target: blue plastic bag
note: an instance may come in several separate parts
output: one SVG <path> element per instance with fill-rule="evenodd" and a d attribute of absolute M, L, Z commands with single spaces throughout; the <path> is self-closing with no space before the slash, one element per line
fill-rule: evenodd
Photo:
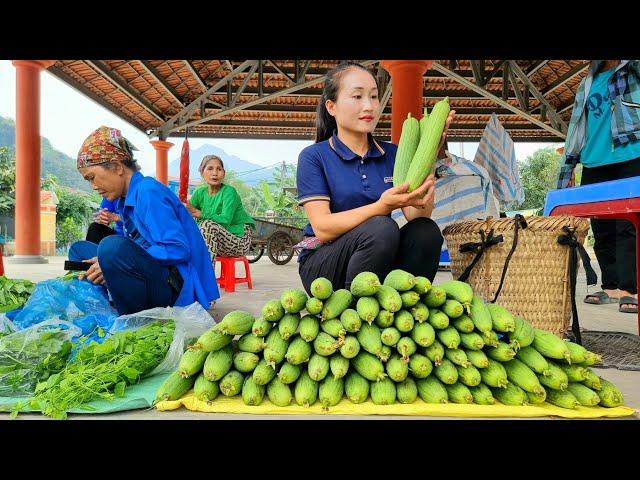
<path fill-rule="evenodd" d="M 72 277 L 70 280 L 54 279 L 43 281 L 38 283 L 35 290 L 20 312 L 12 320 L 14 325 L 20 330 L 24 329 L 47 320 L 60 320 L 69 322 L 79 327 L 84 335 L 89 335 L 99 327 L 108 330 L 117 316 L 117 312 L 109 303 L 107 291 L 105 287 Z"/>

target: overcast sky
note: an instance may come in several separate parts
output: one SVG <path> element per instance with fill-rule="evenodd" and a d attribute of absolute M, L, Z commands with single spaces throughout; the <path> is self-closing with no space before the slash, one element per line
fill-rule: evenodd
<path fill-rule="evenodd" d="M 117 128 L 139 149 L 136 156 L 144 172 L 152 173 L 155 169 L 155 154 L 147 136 L 132 125 L 116 116 L 103 107 L 49 73 L 41 73 L 41 134 L 49 139 L 53 147 L 74 158 L 84 139 L 96 128 L 102 125 Z M 190 147 L 194 149 L 206 143 L 212 144 L 223 149 L 228 155 L 235 155 L 244 160 L 263 166 L 271 165 L 280 162 L 296 163 L 300 151 L 313 141 L 287 140 L 211 139 L 189 139 Z M 15 69 L 9 60 L 0 60 L 0 116 L 12 118 L 15 122 Z M 457 143 L 449 142 L 450 152 L 468 159 L 474 158 L 479 143 Z M 561 144 L 537 143 L 515 143 L 516 158 L 523 160 L 534 151 L 545 146 Z M 181 138 L 169 138 L 175 145 L 169 152 L 169 160 L 179 157 L 182 142 Z"/>

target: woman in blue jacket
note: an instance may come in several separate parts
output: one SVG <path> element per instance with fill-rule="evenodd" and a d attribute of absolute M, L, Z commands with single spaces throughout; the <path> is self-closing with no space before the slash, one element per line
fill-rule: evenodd
<path fill-rule="evenodd" d="M 175 194 L 155 179 L 141 174 L 132 152 L 135 148 L 118 130 L 102 126 L 96 130 L 84 141 L 77 158 L 77 167 L 80 173 L 99 194 L 111 201 L 116 201 L 123 226 L 123 236 L 114 235 L 104 238 L 91 252 L 85 243 L 76 260 L 83 260 L 92 264 L 86 274 L 86 279 L 96 284 L 105 284 L 110 293 L 119 314 L 128 314 L 154 307 L 185 306 L 197 301 L 206 309 L 220 296 L 206 245 L 194 220 Z"/>

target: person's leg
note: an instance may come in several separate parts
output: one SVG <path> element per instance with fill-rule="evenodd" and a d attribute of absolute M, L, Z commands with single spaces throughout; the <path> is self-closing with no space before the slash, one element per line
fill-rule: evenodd
<path fill-rule="evenodd" d="M 427 277 L 431 282 L 434 279 L 438 268 L 441 249 L 444 239 L 438 226 L 431 218 L 417 218 L 404 225 L 400 230 L 400 243 L 396 257 L 395 268 L 402 269 L 415 275 Z"/>
<path fill-rule="evenodd" d="M 618 259 L 624 259 L 624 261 L 619 261 L 617 264 L 618 286 L 621 300 L 619 307 L 621 311 L 629 313 L 637 313 L 636 254 L 636 237 L 637 233 L 634 226 L 630 221 L 624 220 L 618 220 L 616 223 L 616 254 Z M 617 178 L 627 178 L 636 176 L 640 176 L 640 158 L 621 164 L 617 170 Z M 625 299 L 622 297 L 630 297 Z"/>
<path fill-rule="evenodd" d="M 116 234 L 115 230 L 105 225 L 98 223 L 94 222 L 89 225 L 87 232 L 86 240 L 94 243 L 99 244 L 102 239 L 108 236 Z"/>
<path fill-rule="evenodd" d="M 203 220 L 200 224 L 199 228 L 202 234 L 210 254 L 212 263 L 215 262 L 216 255 L 220 255 L 219 248 L 220 239 L 232 234 L 219 224 L 209 220 Z"/>
<path fill-rule="evenodd" d="M 636 257 L 636 235 L 635 228 L 631 222 L 627 221 L 616 221 L 616 250 L 617 258 L 625 260 L 617 262 L 618 288 L 619 288 L 620 300 L 619 310 L 626 313 L 637 313 Z"/>
<path fill-rule="evenodd" d="M 311 282 L 316 278 L 323 277 L 329 279 L 332 283 L 334 290 L 342 288 L 349 289 L 353 278 L 360 272 L 369 271 L 376 273 L 381 282 L 393 266 L 400 239 L 400 233 L 397 223 L 388 216 L 375 216 L 328 244 L 323 246 L 309 255 L 299 267 L 300 276 L 305 289 L 309 294 Z"/>
<path fill-rule="evenodd" d="M 598 292 L 587 296 L 585 300 L 589 303 L 611 303 L 607 297 L 616 298 L 619 296 L 618 289 L 619 287 L 616 251 L 616 220 L 599 220 L 591 219 L 591 225 L 595 240 L 594 251 L 600 267 L 602 280 L 601 287 L 606 294 L 605 296 Z M 583 167 L 581 185 L 587 185 L 610 180 L 615 173 L 613 169 L 608 166 L 593 168 Z"/>
<path fill-rule="evenodd" d="M 74 261 L 81 261 L 85 260 L 90 259 L 97 256 L 98 244 L 85 240 L 80 240 L 72 244 L 69 250 L 68 255 L 69 260 Z"/>
<path fill-rule="evenodd" d="M 219 231 L 216 239 L 217 249 L 217 255 L 233 257 L 244 255 L 250 248 L 251 241 L 250 226 L 249 229 L 249 234 L 246 227 L 242 237 L 239 237 L 229 232 L 223 228 Z"/>
<path fill-rule="evenodd" d="M 115 235 L 106 238 L 99 244 L 97 254 L 98 260 L 108 289 L 112 296 L 116 308 L 120 315 L 132 313 L 155 307 L 173 306 L 179 294 L 168 285 L 169 268 L 163 266 L 140 246 L 128 238 Z"/>

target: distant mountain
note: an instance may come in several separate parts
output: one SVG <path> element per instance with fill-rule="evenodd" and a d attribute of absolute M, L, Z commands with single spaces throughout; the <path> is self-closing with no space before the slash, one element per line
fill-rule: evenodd
<path fill-rule="evenodd" d="M 82 178 L 76 168 L 76 161 L 67 155 L 53 148 L 49 140 L 45 137 L 41 137 L 41 177 L 44 178 L 48 174 L 54 174 L 58 179 L 60 184 L 66 186 L 90 192 L 91 190 L 89 183 Z M 0 146 L 7 146 L 15 153 L 15 123 L 12 119 L 6 118 L 0 116 Z"/>
<path fill-rule="evenodd" d="M 216 155 L 222 159 L 226 172 L 232 171 L 238 174 L 239 179 L 251 186 L 258 184 L 261 180 L 272 181 L 272 170 L 263 168 L 262 166 L 243 160 L 236 156 L 227 154 L 224 150 L 210 144 L 206 144 L 196 149 L 191 149 L 189 153 L 190 163 L 190 179 L 200 179 L 198 168 L 202 159 L 206 155 Z M 169 162 L 168 168 L 169 176 L 178 177 L 180 164 L 180 152 L 183 144 L 179 141 L 176 145 L 178 152 L 177 158 Z"/>

